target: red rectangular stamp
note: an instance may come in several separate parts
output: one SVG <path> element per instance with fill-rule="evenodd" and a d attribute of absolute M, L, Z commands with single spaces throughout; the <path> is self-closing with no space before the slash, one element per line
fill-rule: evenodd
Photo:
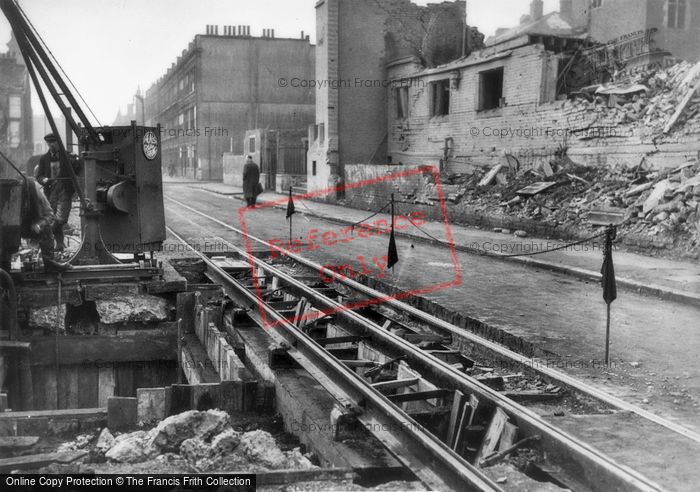
<path fill-rule="evenodd" d="M 320 221 L 329 225 L 314 227 L 304 222 L 291 238 L 264 238 L 271 259 L 297 256 L 313 261 L 306 253 L 322 254 L 324 261 L 318 268 L 318 281 L 328 285 L 347 280 L 356 280 L 362 282 L 363 278 L 384 279 L 393 259 L 388 247 L 393 230 L 396 243 L 423 232 L 422 228 L 427 222 L 425 214 L 419 211 L 396 213 L 392 223 L 388 203 L 381 210 L 384 214 L 377 214 L 358 223 L 335 225 L 335 221 Z M 296 208 L 301 201 L 353 190 L 357 191 L 370 186 L 385 184 L 393 189 L 399 181 L 411 176 L 431 176 L 435 185 L 440 212 L 444 239 L 440 239 L 447 247 L 445 254 L 449 256 L 450 261 L 436 264 L 442 266 L 450 266 L 455 275 L 435 283 L 429 283 L 375 298 L 351 302 L 326 311 L 310 310 L 295 321 L 303 323 L 344 310 L 352 310 L 383 303 L 393 299 L 398 300 L 426 294 L 461 285 L 462 277 L 447 213 L 447 209 L 438 170 L 431 166 L 421 166 L 368 180 L 340 185 L 304 194 L 291 196 Z M 258 278 L 251 238 L 248 234 L 249 226 L 246 220 L 246 214 L 259 209 L 285 209 L 290 197 L 285 196 L 278 199 L 259 203 L 252 209 L 246 206 L 239 209 L 239 216 L 249 263 L 252 271 L 253 286 L 259 305 L 260 314 L 265 327 L 273 327 L 279 325 L 281 321 L 267 319 L 263 307 L 267 285 Z M 292 322 L 293 316 L 286 320 Z M 377 242 L 378 237 L 385 239 Z M 325 260 L 335 258 L 333 262 Z"/>

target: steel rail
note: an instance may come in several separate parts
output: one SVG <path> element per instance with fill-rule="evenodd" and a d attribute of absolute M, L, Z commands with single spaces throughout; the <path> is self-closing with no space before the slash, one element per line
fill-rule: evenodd
<path fill-rule="evenodd" d="M 651 421 L 695 442 L 700 443 L 700 434 L 677 423 L 669 420 L 628 402 L 555 369 L 538 364 L 534 364 L 537 359 L 527 359 L 522 355 L 498 344 L 418 309 L 402 301 L 389 297 L 385 294 L 352 279 L 336 277 L 335 281 L 341 283 L 370 297 L 383 299 L 383 302 L 409 314 L 430 325 L 455 336 L 461 337 L 484 347 L 499 355 L 524 365 L 548 378 L 555 380 L 569 387 L 593 397 L 606 404 L 618 409 L 634 413 L 647 420 Z M 218 224 L 245 237 L 243 231 L 195 209 L 170 197 L 166 198 Z M 310 260 L 291 252 L 284 251 L 286 256 L 316 271 L 320 271 L 321 266 Z M 249 235 L 251 240 L 269 247 L 268 242 Z"/>
<path fill-rule="evenodd" d="M 264 309 L 267 320 L 273 320 L 276 326 L 265 329 L 274 339 L 286 341 L 308 361 L 325 372 L 334 374 L 338 378 L 333 380 L 353 402 L 362 404 L 362 411 L 357 417 L 372 429 L 391 429 L 390 435 L 398 442 L 394 443 L 388 442 L 389 446 L 399 460 L 417 475 L 426 485 L 437 490 L 471 490 L 500 491 L 500 487 L 471 464 L 458 455 L 380 393 L 357 374 L 328 353 L 311 338 L 266 304 L 260 304 L 256 295 L 227 273 L 203 253 L 193 248 L 171 228 L 166 228 L 177 239 L 187 246 L 207 264 L 210 272 L 222 285 L 227 294 L 242 305 L 250 308 L 248 314 L 262 327 L 264 323 L 260 315 L 260 308 Z M 378 436 L 380 440 L 387 441 L 387 436 Z"/>
<path fill-rule="evenodd" d="M 285 273 L 221 238 L 216 238 L 243 257 L 248 257 L 252 267 L 256 266 L 283 280 L 297 295 L 322 306 L 322 311 L 331 311 L 355 328 L 361 330 L 364 334 L 371 333 L 374 339 L 402 354 L 409 356 L 412 363 L 430 374 L 444 386 L 475 394 L 481 398 L 498 404 L 527 435 L 542 434 L 542 443 L 550 458 L 564 469 L 575 467 L 577 473 L 586 472 L 586 476 L 578 478 L 587 486 L 595 489 L 624 490 L 632 488 L 640 490 L 662 490 L 660 486 L 641 474 L 618 463 L 608 456 L 551 424 L 532 411 L 512 401 L 491 388 L 457 370 L 438 358 L 419 349 L 412 344 L 332 300 L 320 295 L 311 288 L 298 282 Z M 172 201 L 193 212 L 243 235 L 248 249 L 251 236 L 176 200 L 168 197 Z M 304 259 L 301 263 L 320 270 L 321 266 Z M 285 251 L 285 255 L 295 260 L 302 258 Z M 267 245 L 264 241 L 254 238 L 258 242 Z"/>

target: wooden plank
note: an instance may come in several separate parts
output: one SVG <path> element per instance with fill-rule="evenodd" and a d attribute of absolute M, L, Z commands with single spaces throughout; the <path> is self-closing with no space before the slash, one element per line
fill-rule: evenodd
<path fill-rule="evenodd" d="M 114 368 L 115 372 L 115 396 L 124 397 L 135 397 L 134 375 L 132 368 L 125 364 L 119 364 Z"/>
<path fill-rule="evenodd" d="M 113 366 L 110 365 L 98 368 L 98 398 L 97 407 L 107 407 L 107 402 L 109 397 L 115 396 L 115 389 L 116 385 L 115 378 L 115 370 Z"/>
<path fill-rule="evenodd" d="M 178 293 L 176 300 L 176 320 L 181 320 L 183 332 L 190 333 L 194 333 L 195 319 L 195 292 L 187 292 L 185 293 Z"/>
<path fill-rule="evenodd" d="M 447 433 L 446 444 L 451 447 L 452 447 L 454 443 L 455 432 L 457 424 L 461 421 L 461 416 L 465 409 L 465 395 L 459 390 L 455 390 L 453 401 Z"/>
<path fill-rule="evenodd" d="M 508 416 L 501 408 L 497 407 L 494 414 L 474 463 L 479 463 L 483 458 L 493 454 L 496 450 L 506 425 L 508 422 Z"/>
<path fill-rule="evenodd" d="M 456 431 L 453 444 L 452 449 L 461 452 L 465 427 L 471 427 L 475 416 L 479 406 L 479 399 L 474 395 L 470 393 L 469 400 L 469 404 L 465 406 L 464 410 L 461 415 Z"/>
<path fill-rule="evenodd" d="M 373 367 L 375 367 L 377 363 L 375 361 L 359 359 L 360 360 L 339 360 L 344 364 L 350 368 Z"/>
<path fill-rule="evenodd" d="M 296 470 L 292 469 L 286 470 L 278 470 L 259 472 L 256 473 L 256 486 L 267 485 L 285 485 L 293 483 L 311 482 L 318 481 L 353 481 L 357 476 L 351 468 L 317 468 L 309 470 Z"/>
<path fill-rule="evenodd" d="M 516 191 L 516 194 L 524 196 L 533 196 L 543 192 L 557 185 L 557 182 L 535 182 L 521 189 Z"/>
<path fill-rule="evenodd" d="M 421 342 L 434 342 L 438 343 L 447 344 L 451 343 L 451 338 L 447 336 L 435 334 L 411 333 L 407 333 L 402 337 L 411 343 L 417 344 Z"/>
<path fill-rule="evenodd" d="M 182 361 L 183 359 L 183 370 L 188 377 L 188 381 L 192 378 L 190 384 L 211 383 L 216 383 L 220 382 L 220 378 L 218 374 L 214 369 L 202 345 L 193 335 L 184 335 Z"/>
<path fill-rule="evenodd" d="M 41 439 L 37 436 L 0 436 L 0 449 L 7 450 L 20 450 L 25 449 L 31 447 L 37 443 Z"/>
<path fill-rule="evenodd" d="M 331 344 L 360 342 L 368 337 L 360 336 L 348 335 L 350 336 L 343 336 L 324 338 L 315 339 L 315 342 L 323 346 Z"/>
<path fill-rule="evenodd" d="M 28 350 L 31 346 L 31 342 L 11 340 L 0 340 L 0 352 L 10 351 L 11 350 Z"/>
<path fill-rule="evenodd" d="M 99 398 L 99 368 L 94 366 L 83 367 L 76 367 L 78 374 L 78 403 L 77 408 L 92 408 L 100 406 L 98 402 Z"/>
<path fill-rule="evenodd" d="M 695 93 L 700 89 L 700 80 L 692 89 L 687 92 L 677 107 L 676 111 L 674 113 L 670 118 L 664 127 L 663 132 L 665 134 L 669 132 L 683 112 Z"/>
<path fill-rule="evenodd" d="M 501 393 L 506 397 L 520 403 L 527 402 L 546 402 L 559 400 L 564 397 L 564 392 L 552 393 L 547 393 L 535 390 L 524 390 L 522 391 L 512 391 Z"/>
<path fill-rule="evenodd" d="M 36 337 L 32 340 L 31 365 L 55 365 L 55 344 L 57 339 L 60 364 L 75 364 L 142 361 L 155 360 L 175 360 L 177 343 L 177 323 L 163 323 L 161 328 L 129 331 L 119 331 L 117 336 L 85 336 L 73 335 L 56 337 L 52 336 L 44 337 Z"/>
<path fill-rule="evenodd" d="M 28 352 L 22 352 L 16 355 L 19 362 L 18 372 L 20 387 L 22 409 L 26 410 L 35 409 L 34 396 L 34 390 L 32 372 L 32 368 L 30 364 Z"/>
<path fill-rule="evenodd" d="M 515 444 L 517 436 L 518 428 L 516 425 L 510 423 L 506 423 L 500 441 L 498 451 L 502 452 L 510 448 Z"/>
<path fill-rule="evenodd" d="M 33 368 L 32 374 L 35 391 L 35 410 L 46 410 L 57 409 L 57 381 L 55 369 L 49 366 L 41 366 Z"/>
<path fill-rule="evenodd" d="M 69 366 L 59 368 L 58 389 L 58 408 L 61 409 L 78 408 L 78 396 L 79 390 L 78 375 L 78 371 L 75 366 Z"/>
<path fill-rule="evenodd" d="M 21 456 L 10 458 L 0 459 L 0 472 L 7 473 L 15 469 L 35 469 L 43 467 L 53 463 L 61 463 L 65 464 L 70 463 L 86 455 L 87 451 L 79 450 L 81 451 L 74 451 L 38 454 Z"/>
<path fill-rule="evenodd" d="M 435 390 L 420 391 L 403 393 L 394 395 L 388 395 L 388 399 L 395 403 L 401 403 L 415 401 L 421 401 L 438 398 L 444 398 L 451 394 L 452 390 L 442 389 L 437 389 Z"/>
<path fill-rule="evenodd" d="M 409 378 L 405 379 L 400 379 L 382 382 L 371 384 L 374 388 L 380 391 L 384 391 L 388 390 L 404 388 L 416 385 L 419 381 L 419 378 Z"/>

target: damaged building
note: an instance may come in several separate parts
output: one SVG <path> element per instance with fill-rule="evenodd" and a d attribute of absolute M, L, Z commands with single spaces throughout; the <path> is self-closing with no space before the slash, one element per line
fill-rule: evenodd
<path fill-rule="evenodd" d="M 465 35 L 465 1 L 445 2 L 422 7 L 405 0 L 321 0 L 316 5 L 316 79 L 325 82 L 316 87 L 316 123 L 310 128 L 307 173 L 309 190 L 323 189 L 342 181 L 344 165 L 356 163 L 382 164 L 386 162 L 388 144 L 387 131 L 387 108 L 390 95 L 387 65 L 394 59 L 413 55 L 427 66 L 441 65 L 464 55 L 469 39 Z M 470 31 L 476 41 L 480 40 L 477 32 Z"/>
<path fill-rule="evenodd" d="M 559 11 L 543 15 L 543 1 L 534 0 L 516 28 L 500 29 L 482 45 L 472 29 L 465 38 L 464 4 L 446 2 L 421 8 L 408 2 L 354 2 L 351 10 L 343 1 L 317 3 L 317 79 L 338 82 L 317 88 L 317 116 L 309 136 L 308 180 L 313 191 L 340 182 L 374 176 L 354 169 L 352 177 L 347 174 L 347 165 L 438 165 L 441 171 L 458 173 L 493 164 L 505 154 L 513 154 L 528 167 L 576 145 L 590 146 L 591 139 L 606 145 L 623 135 L 610 131 L 605 122 L 617 125 L 616 118 L 570 108 L 565 101 L 587 87 L 628 82 L 626 88 L 609 90 L 635 96 L 629 80 L 647 68 L 664 69 L 680 59 L 694 60 L 697 32 L 689 23 L 695 1 L 644 2 L 639 9 L 624 1 L 597 2 L 561 0 Z M 381 87 L 367 87 L 368 81 L 385 81 Z M 342 15 L 342 27 L 333 20 Z"/>
<path fill-rule="evenodd" d="M 7 46 L 9 50 L 5 53 L 0 53 L 0 146 L 10 152 L 10 156 L 20 162 L 25 162 L 32 154 L 33 147 L 32 136 L 33 125 L 32 114 L 30 81 L 29 76 L 13 36 Z"/>

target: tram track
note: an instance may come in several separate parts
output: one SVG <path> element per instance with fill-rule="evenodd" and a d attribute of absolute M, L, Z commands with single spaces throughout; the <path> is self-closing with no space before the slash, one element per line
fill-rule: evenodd
<path fill-rule="evenodd" d="M 544 453 L 550 457 L 557 455 L 556 464 L 565 470 L 573 463 L 585 488 L 620 490 L 659 490 L 659 485 L 559 429 L 529 409 L 505 397 L 501 393 L 471 377 L 428 351 L 420 350 L 413 344 L 352 310 L 344 309 L 342 305 L 268 262 L 263 258 L 248 255 L 243 249 L 226 242 L 230 252 L 240 259 L 246 259 L 269 280 L 276 279 L 278 285 L 284 285 L 290 295 L 306 300 L 321 313 L 332 312 L 335 321 L 359 338 L 370 333 L 371 340 L 383 348 L 388 359 L 397 355 L 405 355 L 409 365 L 437 387 L 446 391 L 459 391 L 464 395 L 472 395 L 505 411 L 524 436 L 541 436 Z M 216 266 L 212 258 L 201 252 L 195 252 L 207 262 L 217 281 L 229 285 L 229 290 L 246 304 L 251 313 L 262 309 L 285 329 L 273 328 L 268 331 L 282 334 L 282 338 L 298 335 L 301 331 L 266 303 L 260 304 L 253 285 L 243 286 L 230 279 L 224 270 Z M 451 335 L 465 337 L 488 348 L 501 356 L 523 363 L 523 357 L 498 345 L 483 339 L 399 301 L 387 300 L 388 305 Z M 615 406 L 615 398 L 598 391 L 592 391 L 577 380 L 550 368 L 544 368 L 543 374 L 567 387 L 586 392 L 591 396 Z M 245 241 L 267 247 L 267 243 L 260 239 L 244 235 L 242 231 L 172 198 L 167 198 L 175 204 L 240 235 Z M 338 283 L 368 298 L 386 298 L 386 295 L 350 279 L 339 279 Z M 320 271 L 321 266 L 309 260 L 287 252 L 285 258 L 310 270 Z M 327 340 L 312 345 L 304 338 L 304 347 L 314 346 L 314 356 L 323 358 L 322 353 L 328 346 Z M 666 425 L 670 429 L 692 439 L 692 431 L 672 425 Z M 377 397 L 378 390 L 370 393 L 363 392 L 362 402 L 371 396 Z M 446 463 L 451 452 L 461 458 L 448 445 Z M 187 241 L 171 229 L 172 234 L 183 242 Z M 630 405 L 624 404 L 617 407 L 629 411 Z M 298 344 L 300 339 L 294 338 L 286 340 Z M 485 482 L 475 488 L 482 488 Z M 244 296 L 242 288 L 248 292 Z M 373 387 L 365 381 L 365 386 Z M 249 243 L 246 250 L 251 250 Z M 351 373 L 357 375 L 355 369 Z"/>

